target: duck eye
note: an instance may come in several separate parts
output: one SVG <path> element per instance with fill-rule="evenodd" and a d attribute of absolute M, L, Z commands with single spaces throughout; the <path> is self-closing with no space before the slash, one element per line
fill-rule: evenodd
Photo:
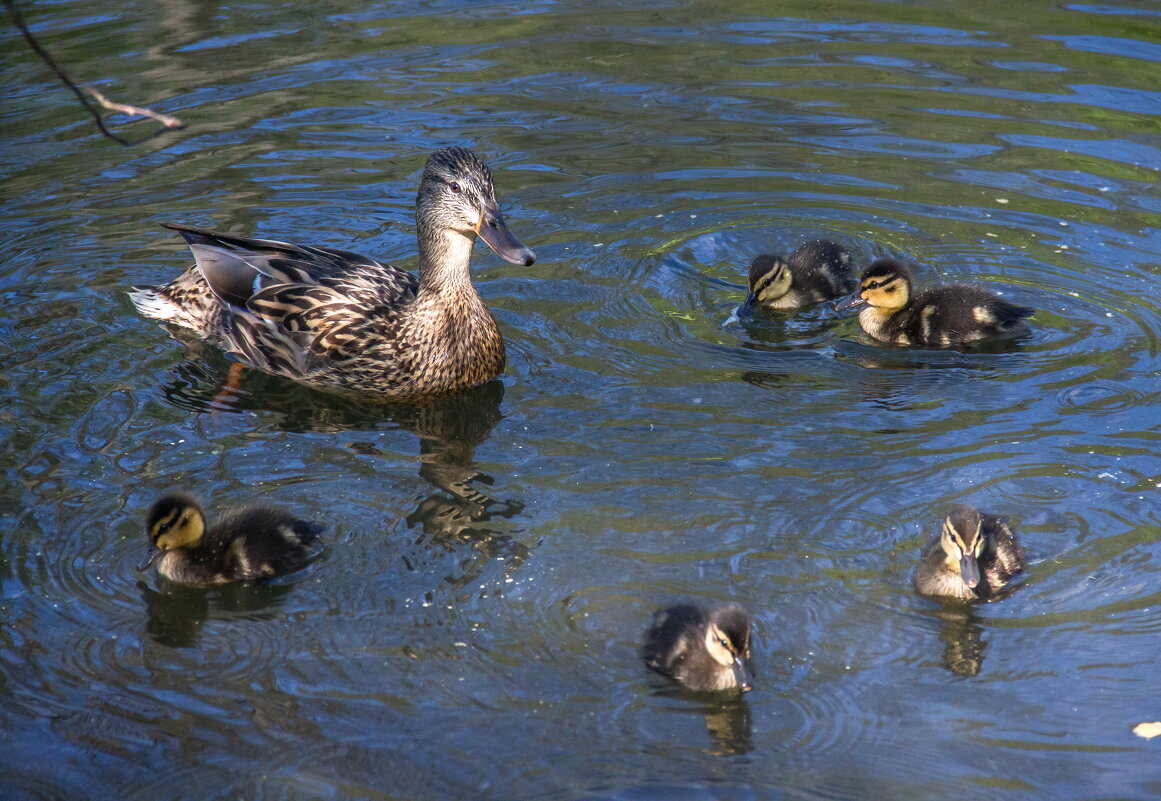
<path fill-rule="evenodd" d="M 719 639 L 719 643 L 722 647 L 728 651 L 732 651 L 729 642 L 724 638 Z"/>
<path fill-rule="evenodd" d="M 462 192 L 462 188 L 458 182 L 453 181 L 449 185 L 449 187 L 453 193 L 459 194 Z"/>

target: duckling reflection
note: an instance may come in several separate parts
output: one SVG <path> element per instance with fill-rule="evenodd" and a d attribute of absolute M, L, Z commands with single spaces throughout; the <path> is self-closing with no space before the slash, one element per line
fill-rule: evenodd
<path fill-rule="evenodd" d="M 939 637 L 944 644 L 944 662 L 946 667 L 955 674 L 965 677 L 976 676 L 981 670 L 986 644 L 983 639 L 984 628 L 976 620 L 972 607 L 966 607 L 956 604 L 949 604 L 935 614 L 942 622 Z"/>
<path fill-rule="evenodd" d="M 208 589 L 168 582 L 159 590 L 139 581 L 137 585 L 145 607 L 147 619 L 146 630 L 150 638 L 160 645 L 177 648 L 195 645 L 206 620 L 242 613 L 249 619 L 273 617 L 277 608 L 285 601 L 294 587 L 292 583 L 249 582 L 231 583 Z"/>
<path fill-rule="evenodd" d="M 753 750 L 752 735 L 752 717 L 745 696 L 738 695 L 720 700 L 712 707 L 705 710 L 704 717 L 706 728 L 715 744 L 714 753 L 725 756 L 749 753 Z"/>
<path fill-rule="evenodd" d="M 751 620 L 747 611 L 738 604 L 730 603 L 707 608 L 695 605 L 679 605 L 656 612 L 651 626 L 646 632 L 643 655 L 646 666 L 694 691 L 709 692 L 738 689 L 746 691 L 752 688 L 752 675 L 749 662 Z"/>
<path fill-rule="evenodd" d="M 830 240 L 816 239 L 804 243 L 786 258 L 768 254 L 759 255 L 752 261 L 748 279 L 749 293 L 739 313 L 746 313 L 761 308 L 784 311 L 798 309 L 825 300 L 842 296 L 852 291 L 856 283 L 849 253 Z"/>
<path fill-rule="evenodd" d="M 943 522 L 940 534 L 925 549 L 914 578 L 915 589 L 922 594 L 959 601 L 990 601 L 1011 593 L 1006 587 L 1026 566 L 1025 554 L 1005 518 L 983 513 L 971 506 L 962 505 L 954 508 Z"/>
<path fill-rule="evenodd" d="M 879 259 L 865 270 L 854 293 L 836 304 L 836 311 L 861 307 L 858 317 L 861 328 L 872 338 L 889 343 L 930 348 L 960 347 L 976 341 L 994 338 L 1018 330 L 1027 316 L 1033 315 L 1034 309 L 1015 305 L 978 286 L 963 284 L 954 284 L 927 288 L 916 292 L 910 271 L 903 265 L 891 259 Z"/>

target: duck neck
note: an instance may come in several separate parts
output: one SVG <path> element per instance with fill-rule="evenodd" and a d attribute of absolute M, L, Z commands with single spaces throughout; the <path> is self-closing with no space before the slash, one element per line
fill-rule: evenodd
<path fill-rule="evenodd" d="M 474 234 L 469 235 L 447 228 L 437 229 L 421 225 L 419 232 L 419 281 L 421 294 L 474 294 L 470 276 L 471 253 L 475 238 Z"/>

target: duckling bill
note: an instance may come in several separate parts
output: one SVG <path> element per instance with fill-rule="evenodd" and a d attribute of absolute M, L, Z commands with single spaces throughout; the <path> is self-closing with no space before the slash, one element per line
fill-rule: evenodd
<path fill-rule="evenodd" d="M 505 346 L 495 320 L 470 280 L 470 255 L 477 236 L 508 262 L 529 266 L 536 256 L 513 235 L 504 222 L 488 167 L 472 151 L 454 147 L 435 151 L 428 160 L 420 182 L 416 212 L 419 249 L 419 276 L 349 251 L 237 236 L 177 224 L 164 224 L 184 236 L 197 262 L 169 285 L 137 287 L 129 296 L 143 315 L 185 327 L 255 368 L 302 382 L 403 398 L 462 390 L 492 380 L 505 369 Z"/>
<path fill-rule="evenodd" d="M 791 310 L 850 293 L 855 286 L 855 278 L 849 253 L 831 240 L 817 239 L 802 244 L 785 259 L 779 256 L 767 254 L 757 256 L 752 262 L 749 273 L 749 292 L 741 311 L 750 311 L 759 307 L 777 310 Z"/>
<path fill-rule="evenodd" d="M 1033 309 L 1009 303 L 983 288 L 965 284 L 944 285 L 915 291 L 911 273 L 905 266 L 891 259 L 879 259 L 865 270 L 854 293 L 836 304 L 836 310 L 860 308 L 858 319 L 861 327 L 868 335 L 883 342 L 929 348 L 958 347 L 977 341 L 1001 336 L 1019 329 L 1025 319 L 1034 313 Z"/>
<path fill-rule="evenodd" d="M 296 518 L 287 511 L 272 506 L 248 506 L 227 512 L 211 527 L 207 527 L 205 514 L 197 500 L 184 493 L 171 493 L 158 500 L 148 512 L 146 522 L 151 548 L 147 561 L 137 568 L 144 572 L 156 563 L 160 575 L 174 582 L 198 586 L 211 586 L 240 581 L 252 581 L 271 578 L 296 571 L 304 567 L 320 553 L 319 536 L 324 529 L 322 525 Z"/>
<path fill-rule="evenodd" d="M 746 691 L 752 688 L 752 674 L 749 662 L 751 618 L 747 611 L 738 604 L 731 603 L 708 608 L 696 605 L 679 605 L 656 612 L 651 626 L 646 632 L 643 656 L 648 667 L 695 691 L 703 692 L 736 689 Z"/>
<path fill-rule="evenodd" d="M 943 522 L 940 534 L 925 548 L 914 581 L 917 591 L 925 595 L 949 598 L 962 601 L 993 600 L 1025 567 L 1026 563 L 1023 551 L 1005 518 L 983 513 L 973 507 L 964 505 L 955 507 Z"/>

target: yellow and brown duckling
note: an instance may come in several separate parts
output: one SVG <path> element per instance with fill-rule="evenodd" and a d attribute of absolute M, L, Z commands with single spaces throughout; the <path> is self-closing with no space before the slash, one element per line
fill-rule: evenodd
<path fill-rule="evenodd" d="M 962 505 L 954 508 L 943 522 L 940 535 L 925 548 L 914 579 L 915 588 L 922 594 L 964 601 L 992 600 L 1026 567 L 1024 552 L 1004 518 L 983 513 L 971 506 Z"/>
<path fill-rule="evenodd" d="M 752 688 L 752 673 L 749 665 L 751 619 L 747 611 L 739 604 L 729 603 L 708 608 L 696 605 L 680 605 L 655 612 L 653 623 L 646 633 L 643 654 L 647 666 L 693 690 L 701 692 L 735 689 L 748 690 Z"/>
<path fill-rule="evenodd" d="M 1018 329 L 1025 318 L 1034 313 L 1033 309 L 1009 303 L 983 288 L 965 284 L 944 285 L 915 291 L 911 274 L 905 266 L 891 259 L 879 259 L 865 270 L 854 293 L 835 305 L 838 310 L 861 307 L 858 318 L 861 327 L 871 337 L 887 343 L 933 348 L 962 346 L 973 342 L 1003 335 Z"/>
<path fill-rule="evenodd" d="M 209 529 L 203 510 L 195 498 L 184 493 L 170 493 L 152 505 L 147 516 L 147 532 L 151 542 L 151 552 L 147 561 L 138 568 L 142 572 L 157 562 L 160 575 L 172 581 L 188 585 L 210 586 L 239 581 L 253 581 L 271 578 L 296 571 L 304 567 L 320 553 L 319 537 L 324 527 L 319 524 L 299 519 L 279 508 L 267 506 L 250 506 L 228 511 Z"/>
<path fill-rule="evenodd" d="M 749 294 L 742 308 L 744 312 L 759 307 L 777 310 L 791 310 L 844 295 L 852 291 L 855 285 L 856 277 L 851 266 L 850 254 L 828 239 L 815 239 L 802 244 L 786 258 L 768 254 L 759 255 L 752 262 L 749 274 Z"/>
<path fill-rule="evenodd" d="M 188 328 L 257 369 L 308 383 L 400 397 L 418 396 L 464 389 L 496 378 L 505 366 L 505 346 L 496 322 L 470 280 L 471 251 L 477 235 L 506 261 L 528 266 L 536 256 L 510 233 L 500 212 L 489 168 L 470 150 L 454 147 L 437 150 L 428 159 L 419 187 L 416 215 L 419 247 L 419 276 L 346 250 L 247 238 L 167 223 L 187 240 L 197 263 L 167 286 L 136 287 L 131 297 L 141 314 Z"/>

